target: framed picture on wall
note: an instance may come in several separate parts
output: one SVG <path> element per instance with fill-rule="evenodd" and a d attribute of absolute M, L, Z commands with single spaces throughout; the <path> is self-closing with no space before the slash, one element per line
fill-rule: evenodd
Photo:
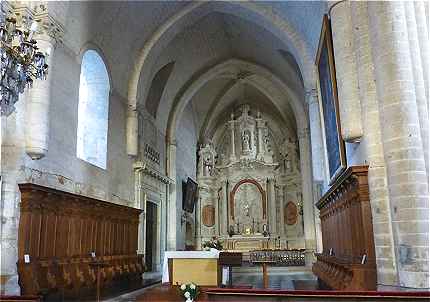
<path fill-rule="evenodd" d="M 315 63 L 317 68 L 318 80 L 319 100 L 323 138 L 325 149 L 325 153 L 327 165 L 327 173 L 331 184 L 335 181 L 336 177 L 346 168 L 345 144 L 341 136 L 339 109 L 339 105 L 336 82 L 334 58 L 330 24 L 328 17 L 324 14 L 318 49 Z"/>

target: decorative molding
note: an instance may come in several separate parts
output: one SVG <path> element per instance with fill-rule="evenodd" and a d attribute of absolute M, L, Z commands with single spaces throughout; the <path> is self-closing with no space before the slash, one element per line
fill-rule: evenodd
<path fill-rule="evenodd" d="M 157 180 L 167 185 L 175 183 L 172 179 L 162 174 L 154 169 L 150 167 L 143 161 L 135 162 L 133 166 L 135 170 L 140 170 L 144 174 L 156 179 Z"/>
<path fill-rule="evenodd" d="M 144 148 L 144 156 L 150 160 L 158 165 L 160 164 L 160 152 L 159 152 L 154 148 L 147 143 L 145 143 Z"/>

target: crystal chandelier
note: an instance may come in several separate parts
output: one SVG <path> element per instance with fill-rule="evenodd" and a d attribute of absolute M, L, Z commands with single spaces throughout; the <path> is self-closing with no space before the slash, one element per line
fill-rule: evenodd
<path fill-rule="evenodd" d="M 1 62 L 0 69 L 1 73 L 0 92 L 0 115 L 9 116 L 15 109 L 14 105 L 18 100 L 19 94 L 23 93 L 26 87 L 31 87 L 34 79 L 45 79 L 48 71 L 48 65 L 45 63 L 46 55 L 38 50 L 37 42 L 32 38 L 37 28 L 37 23 L 34 21 L 28 29 L 29 22 L 24 22 L 22 27 L 18 29 L 16 19 L 12 18 L 7 18 L 4 12 L 0 10 L 0 53 Z"/>

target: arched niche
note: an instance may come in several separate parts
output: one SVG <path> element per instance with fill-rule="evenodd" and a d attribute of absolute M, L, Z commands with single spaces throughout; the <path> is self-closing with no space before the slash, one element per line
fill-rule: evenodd
<path fill-rule="evenodd" d="M 265 190 L 262 187 L 256 180 L 252 179 L 243 179 L 237 183 L 235 185 L 230 193 L 230 213 L 230 217 L 233 221 L 235 218 L 235 197 L 238 190 L 243 184 L 251 184 L 257 187 L 257 188 L 261 195 L 261 199 L 262 211 L 263 217 L 262 218 L 264 221 L 267 217 L 267 199 Z"/>

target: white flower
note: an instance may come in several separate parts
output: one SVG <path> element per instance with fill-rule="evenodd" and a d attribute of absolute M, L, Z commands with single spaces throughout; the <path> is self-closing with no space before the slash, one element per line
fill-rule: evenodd
<path fill-rule="evenodd" d="M 180 286 L 181 290 L 185 290 L 186 289 L 186 285 L 184 284 L 183 284 Z"/>
<path fill-rule="evenodd" d="M 190 299 L 190 294 L 188 291 L 184 293 L 184 297 L 188 299 L 189 297 Z"/>
<path fill-rule="evenodd" d="M 196 288 L 195 284 L 191 283 L 190 285 L 190 289 L 194 289 L 192 290 L 196 289 Z"/>

